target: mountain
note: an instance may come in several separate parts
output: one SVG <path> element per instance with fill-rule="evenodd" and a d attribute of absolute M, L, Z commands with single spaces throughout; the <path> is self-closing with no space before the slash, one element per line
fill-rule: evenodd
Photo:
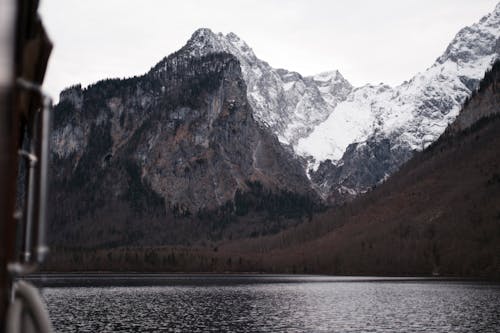
<path fill-rule="evenodd" d="M 284 271 L 290 270 L 339 274 L 427 275 L 434 274 L 500 278 L 500 142 L 500 61 L 497 61 L 481 82 L 480 88 L 468 101 L 455 120 L 438 140 L 413 157 L 382 185 L 352 201 L 315 218 L 312 223 L 289 230 L 260 242 L 258 248 L 267 248 L 262 266 Z M 249 242 L 246 249 L 251 253 L 253 245 Z M 294 253 L 298 257 L 292 258 L 289 253 Z M 227 244 L 227 251 L 234 246 Z"/>
<path fill-rule="evenodd" d="M 367 85 L 354 89 L 335 109 L 324 122 L 316 126 L 312 132 L 305 138 L 300 139 L 295 149 L 297 153 L 308 158 L 311 177 L 325 196 L 335 196 L 341 193 L 355 195 L 383 181 L 396 170 L 417 151 L 422 150 L 437 139 L 443 132 L 448 124 L 454 120 L 464 102 L 476 89 L 481 78 L 500 53 L 500 3 L 493 12 L 482 18 L 479 22 L 460 30 L 445 51 L 430 68 L 396 87 L 381 84 L 377 85 Z"/>
<path fill-rule="evenodd" d="M 316 214 L 309 222 L 290 227 L 275 234 L 223 240 L 200 246 L 158 246 L 105 248 L 92 251 L 77 249 L 55 251 L 47 269 L 86 270 L 148 271 L 217 272 L 315 273 L 341 275 L 424 276 L 433 275 L 500 279 L 500 108 L 500 60 L 486 75 L 477 92 L 473 94 L 455 120 L 441 137 L 423 151 L 417 153 L 385 182 L 378 187 L 359 196 L 352 201 Z"/>
<path fill-rule="evenodd" d="M 250 222 L 258 220 L 266 224 L 263 228 L 269 228 L 284 215 L 291 218 L 309 214 L 318 199 L 312 190 L 302 166 L 279 142 L 277 138 L 255 120 L 238 60 L 232 55 L 225 53 L 212 53 L 195 57 L 190 54 L 188 46 L 164 59 L 143 76 L 122 80 L 104 80 L 82 90 L 78 85 L 61 92 L 60 101 L 54 111 L 54 130 L 52 134 L 53 206 L 51 233 L 58 244 L 95 244 L 151 242 L 162 243 L 179 240 L 172 225 L 167 227 L 169 221 L 185 220 L 183 228 L 192 223 L 189 239 L 201 237 L 203 227 L 197 229 L 194 225 L 209 216 L 207 225 L 229 223 L 240 217 Z"/>
<path fill-rule="evenodd" d="M 84 89 L 77 85 L 62 92 L 60 102 L 55 108 L 55 129 L 52 137 L 53 157 L 53 228 L 60 241 L 82 243 L 82 231 L 108 235 L 95 242 L 100 245 L 126 240 L 131 242 L 190 242 L 206 232 L 219 232 L 213 238 L 240 237 L 278 231 L 312 216 L 322 203 L 315 190 L 325 199 L 339 203 L 383 182 L 417 151 L 431 144 L 457 115 L 459 108 L 478 86 L 479 78 L 499 54 L 499 7 L 475 25 L 462 30 L 432 67 L 396 88 L 381 84 L 354 88 L 336 70 L 308 77 L 282 69 L 276 69 L 257 58 L 249 46 L 233 33 L 217 35 L 208 29 L 198 29 L 180 50 L 162 60 L 144 75 L 123 80 L 104 80 Z M 175 223 L 166 228 L 162 221 Z"/>
<path fill-rule="evenodd" d="M 271 130 L 286 145 L 295 145 L 299 139 L 307 136 L 315 126 L 324 121 L 331 113 L 338 103 L 345 99 L 352 89 L 350 83 L 337 71 L 326 72 L 310 77 L 304 77 L 297 73 L 282 69 L 274 69 L 267 63 L 257 58 L 252 49 L 234 33 L 229 33 L 225 35 L 221 33 L 216 34 L 209 29 L 197 29 L 183 48 L 192 58 L 213 53 L 224 52 L 232 54 L 239 60 L 247 87 L 247 98 L 254 112 L 255 118 Z"/>
<path fill-rule="evenodd" d="M 197 256 L 201 253 L 216 263 L 206 268 L 213 271 L 251 271 L 258 270 L 270 273 L 312 273 L 341 275 L 424 276 L 437 275 L 500 279 L 500 134 L 500 110 L 497 102 L 500 98 L 500 60 L 484 78 L 477 93 L 472 96 L 455 121 L 440 138 L 422 152 L 418 152 L 385 182 L 375 189 L 360 195 L 352 201 L 329 209 L 325 212 L 314 217 L 311 222 L 292 227 L 277 234 L 258 238 L 220 242 L 217 253 L 183 250 L 189 259 L 203 267 L 203 261 Z M 178 263 L 180 268 L 189 267 L 189 260 Z M 463 119 L 476 119 L 464 125 Z"/>
<path fill-rule="evenodd" d="M 247 43 L 234 34 L 215 33 L 208 29 L 198 29 L 183 48 L 193 57 L 219 52 L 227 52 L 234 55 L 240 62 L 244 79 L 247 85 L 247 96 L 256 119 L 278 137 L 281 143 L 291 148 L 297 154 L 308 161 L 306 168 L 316 190 L 326 199 L 337 201 L 354 196 L 384 181 L 417 151 L 421 150 L 436 140 L 446 127 L 456 116 L 463 102 L 476 88 L 481 77 L 498 55 L 500 30 L 499 19 L 499 7 L 475 24 L 460 31 L 444 52 L 429 69 L 396 87 L 380 84 L 353 88 L 338 71 L 325 72 L 315 76 L 303 77 L 298 73 L 274 68 L 257 57 Z"/>

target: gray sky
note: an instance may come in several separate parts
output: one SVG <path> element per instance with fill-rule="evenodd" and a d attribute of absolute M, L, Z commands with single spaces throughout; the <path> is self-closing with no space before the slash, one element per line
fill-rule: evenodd
<path fill-rule="evenodd" d="M 393 85 L 398 84 L 430 66 L 443 51 L 460 28 L 472 24 L 494 9 L 497 0 L 203 0 L 41 0 L 41 13 L 50 36 L 55 44 L 45 83 L 46 88 L 56 97 L 63 88 L 76 83 L 87 85 L 103 78 L 132 76 L 144 73 L 163 57 L 181 48 L 197 28 L 207 27 L 216 32 L 234 32 L 246 41 L 260 59 L 269 62 L 271 66 L 284 68 L 308 75 L 337 68 L 353 85 L 384 82 Z"/>

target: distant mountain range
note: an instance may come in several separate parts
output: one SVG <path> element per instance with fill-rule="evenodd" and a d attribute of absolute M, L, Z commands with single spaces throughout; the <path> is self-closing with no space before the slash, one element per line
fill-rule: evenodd
<path fill-rule="evenodd" d="M 52 143 L 53 188 L 51 226 L 54 243 L 62 245 L 113 246 L 120 244 L 191 244 L 216 239 L 254 237 L 279 231 L 314 218 L 328 203 L 340 204 L 384 182 L 418 151 L 432 144 L 456 117 L 461 106 L 478 88 L 479 81 L 500 54 L 500 3 L 494 11 L 470 27 L 462 29 L 434 65 L 398 87 L 366 85 L 355 89 L 337 70 L 308 77 L 282 69 L 274 69 L 256 56 L 248 45 L 233 33 L 225 35 L 205 29 L 196 30 L 183 48 L 163 59 L 146 74 L 128 79 L 106 79 L 84 89 L 77 85 L 64 90 L 55 109 Z"/>
<path fill-rule="evenodd" d="M 440 137 L 423 151 L 417 153 L 383 184 L 349 202 L 318 215 L 312 221 L 268 237 L 224 242 L 218 247 L 219 270 L 228 269 L 224 259 L 238 255 L 243 257 L 241 268 L 232 266 L 233 270 L 249 270 L 253 267 L 268 272 L 319 273 L 341 275 L 385 275 L 402 276 L 411 275 L 464 276 L 500 279 L 500 72 L 500 59 L 481 81 L 479 88 L 467 102 L 457 117 Z M 214 256 L 209 251 L 206 256 Z"/>
<path fill-rule="evenodd" d="M 383 84 L 374 86 L 368 85 L 353 89 L 344 101 L 340 103 L 324 122 L 314 128 L 312 133 L 299 141 L 295 151 L 304 156 L 311 156 L 311 167 L 319 172 L 311 172 L 313 178 L 325 196 L 341 192 L 357 194 L 384 180 L 395 171 L 416 151 L 420 151 L 435 141 L 455 118 L 466 98 L 477 89 L 479 81 L 485 72 L 500 55 L 500 3 L 493 12 L 482 18 L 479 22 L 460 30 L 446 50 L 430 68 L 394 88 Z"/>
<path fill-rule="evenodd" d="M 464 101 L 477 87 L 478 82 L 500 53 L 500 3 L 493 12 L 484 17 L 477 23 L 460 31 L 443 53 L 430 68 L 394 88 L 384 84 L 363 86 L 355 89 L 338 71 L 327 72 L 311 77 L 304 77 L 297 73 L 282 69 L 275 69 L 256 57 L 251 48 L 235 34 L 216 34 L 208 29 L 198 29 L 185 46 L 193 57 L 216 52 L 227 52 L 234 55 L 241 64 L 243 76 L 247 84 L 247 95 L 257 120 L 269 127 L 282 143 L 293 146 L 295 153 L 308 159 L 307 168 L 316 187 L 325 198 L 339 194 L 357 195 L 384 180 L 412 156 L 413 152 L 421 150 L 436 140 L 455 117 Z"/>
<path fill-rule="evenodd" d="M 477 91 L 466 101 L 465 106 L 456 119 L 439 139 L 413 157 L 385 182 L 375 189 L 360 195 L 354 200 L 316 214 L 308 221 L 264 236 L 258 235 L 230 237 L 194 244 L 155 245 L 150 237 L 148 245 L 134 246 L 123 242 L 112 247 L 83 248 L 72 245 L 56 249 L 45 269 L 74 271 L 82 270 L 209 272 L 321 273 L 338 275 L 447 276 L 500 279 L 500 132 L 500 61 L 497 61 L 481 82 Z M 143 221 L 142 231 L 152 228 L 151 221 Z M 206 223 L 198 226 L 198 232 L 206 232 L 202 228 Z M 163 230 L 170 226 L 163 223 Z"/>

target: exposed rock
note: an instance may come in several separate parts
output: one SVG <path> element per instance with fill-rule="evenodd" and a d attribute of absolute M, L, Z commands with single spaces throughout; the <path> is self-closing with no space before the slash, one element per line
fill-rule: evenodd
<path fill-rule="evenodd" d="M 491 117 L 499 113 L 500 113 L 500 59 L 495 62 L 495 63 L 491 70 L 487 72 L 479 88 L 466 102 L 463 108 L 455 120 L 447 130 L 448 134 L 462 131 L 470 127 L 475 123 L 482 118 Z"/>
<path fill-rule="evenodd" d="M 342 158 L 343 163 L 335 164 L 330 160 L 322 161 L 317 170 L 311 170 L 311 180 L 318 185 L 318 190 L 328 202 L 338 204 L 351 199 L 358 195 L 360 190 L 365 191 L 384 181 L 393 173 L 398 170 L 400 165 L 410 159 L 412 155 L 411 151 L 408 147 L 394 146 L 390 138 L 379 137 L 370 139 L 363 143 L 356 143 L 349 145 Z"/>
<path fill-rule="evenodd" d="M 246 87 L 237 58 L 226 53 L 192 57 L 183 50 L 172 55 L 145 75 L 124 80 L 104 80 L 82 91 L 76 88 L 65 92 L 55 110 L 55 129 L 52 136 L 53 150 L 54 228 L 78 220 L 91 218 L 101 208 L 107 211 L 94 217 L 105 225 L 111 220 L 130 219 L 135 217 L 123 213 L 129 210 L 138 216 L 166 217 L 170 214 L 187 216 L 200 211 L 215 210 L 234 200 L 236 191 L 246 192 L 250 183 L 257 183 L 268 191 L 278 193 L 292 193 L 306 197 L 316 198 L 301 164 L 281 146 L 276 138 L 256 122 L 246 96 Z"/>

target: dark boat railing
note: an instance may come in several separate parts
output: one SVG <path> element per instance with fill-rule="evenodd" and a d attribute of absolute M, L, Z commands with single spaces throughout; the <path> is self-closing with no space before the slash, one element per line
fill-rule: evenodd
<path fill-rule="evenodd" d="M 8 265 L 8 271 L 12 274 L 20 275 L 29 273 L 44 261 L 45 257 L 48 252 L 48 248 L 45 242 L 47 213 L 48 183 L 48 168 L 50 148 L 49 147 L 50 139 L 49 135 L 50 131 L 50 121 L 52 106 L 52 100 L 49 95 L 44 93 L 39 85 L 30 82 L 21 78 L 17 80 L 17 86 L 26 91 L 39 95 L 42 101 L 42 106 L 38 113 L 34 118 L 34 123 L 30 126 L 32 129 L 29 138 L 29 151 L 19 150 L 19 155 L 26 160 L 28 168 L 27 175 L 28 179 L 26 188 L 25 205 L 24 213 L 18 212 L 14 215 L 19 218 L 24 216 L 24 236 L 21 262 L 12 263 Z M 36 235 L 32 234 L 36 231 Z"/>
<path fill-rule="evenodd" d="M 48 252 L 45 239 L 47 219 L 48 178 L 49 156 L 51 99 L 41 88 L 52 46 L 38 14 L 38 0 L 0 0 L 0 332 L 53 332 L 47 311 L 37 289 L 22 279 L 24 275 L 36 271 Z M 16 244 L 16 236 L 21 229 L 23 233 L 23 238 L 20 244 Z M 21 162 L 25 162 L 25 169 L 21 168 Z M 26 184 L 23 190 L 19 184 Z"/>

